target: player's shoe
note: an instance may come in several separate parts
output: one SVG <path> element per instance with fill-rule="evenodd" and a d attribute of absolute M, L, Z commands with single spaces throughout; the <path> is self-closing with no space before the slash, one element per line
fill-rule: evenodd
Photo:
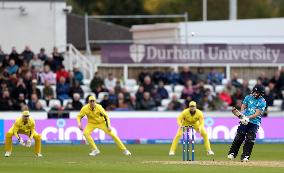
<path fill-rule="evenodd" d="M 211 150 L 210 149 L 207 153 L 207 155 L 214 155 L 214 152 Z"/>
<path fill-rule="evenodd" d="M 99 154 L 101 152 L 97 149 L 94 150 L 93 149 L 91 153 L 89 153 L 89 156 L 95 156 Z"/>
<path fill-rule="evenodd" d="M 249 156 L 245 156 L 242 160 L 241 158 L 241 162 L 248 162 L 249 160 Z"/>
<path fill-rule="evenodd" d="M 174 156 L 175 154 L 175 152 L 174 151 L 170 151 L 169 154 L 169 156 Z"/>
<path fill-rule="evenodd" d="M 36 153 L 36 156 L 38 157 L 42 157 L 44 156 L 40 153 Z"/>
<path fill-rule="evenodd" d="M 129 150 L 125 149 L 124 151 L 123 149 L 123 154 L 127 156 L 130 156 L 131 154 L 131 152 Z"/>
<path fill-rule="evenodd" d="M 7 151 L 6 151 L 4 156 L 7 157 L 11 156 L 11 152 Z"/>
<path fill-rule="evenodd" d="M 234 153 L 232 153 L 227 156 L 227 157 L 229 160 L 233 160 L 234 158 Z"/>

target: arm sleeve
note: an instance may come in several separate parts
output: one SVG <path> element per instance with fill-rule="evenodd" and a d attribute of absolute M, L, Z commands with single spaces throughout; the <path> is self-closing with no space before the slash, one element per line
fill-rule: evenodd
<path fill-rule="evenodd" d="M 85 115 L 85 113 L 84 106 L 80 111 L 78 115 L 77 116 L 77 124 L 80 125 L 81 124 L 81 120 Z"/>
<path fill-rule="evenodd" d="M 35 133 L 35 121 L 33 120 L 31 127 L 31 131 L 30 138 L 32 139 Z"/>
<path fill-rule="evenodd" d="M 265 109 L 266 105 L 266 102 L 263 98 L 257 106 L 256 109 L 259 109 L 262 113 Z"/>
<path fill-rule="evenodd" d="M 103 116 L 104 119 L 107 127 L 110 127 L 110 120 L 106 112 L 102 106 L 100 106 L 100 115 Z"/>
<path fill-rule="evenodd" d="M 19 123 L 16 121 L 13 126 L 13 131 L 14 137 L 15 135 L 18 140 L 19 138 L 18 132 L 19 128 Z"/>
<path fill-rule="evenodd" d="M 177 122 L 178 126 L 182 126 L 182 122 L 183 123 L 186 112 L 185 109 L 177 118 Z"/>
<path fill-rule="evenodd" d="M 202 112 L 200 110 L 200 114 L 199 121 L 200 126 L 204 126 L 204 117 Z"/>

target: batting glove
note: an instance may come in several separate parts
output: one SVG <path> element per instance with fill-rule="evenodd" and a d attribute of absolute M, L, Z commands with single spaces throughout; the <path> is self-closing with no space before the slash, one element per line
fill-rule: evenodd
<path fill-rule="evenodd" d="M 240 121 L 243 125 L 247 125 L 249 122 L 249 118 L 247 117 L 242 117 L 244 118 L 240 119 Z"/>

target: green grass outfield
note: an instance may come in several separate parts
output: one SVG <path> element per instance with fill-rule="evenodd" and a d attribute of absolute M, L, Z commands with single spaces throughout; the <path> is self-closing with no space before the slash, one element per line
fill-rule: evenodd
<path fill-rule="evenodd" d="M 230 162 L 226 160 L 227 151 L 230 145 L 228 144 L 213 144 L 212 147 L 215 153 L 214 157 L 206 156 L 203 145 L 196 145 L 196 159 L 195 163 L 199 163 L 203 161 L 206 163 L 223 163 L 223 165 L 210 165 L 194 164 L 194 162 L 186 163 L 181 161 L 181 145 L 179 145 L 179 151 L 176 156 L 168 157 L 168 152 L 170 145 L 166 144 L 145 145 L 127 145 L 128 149 L 132 152 L 132 156 L 125 156 L 112 144 L 107 144 L 98 146 L 101 152 L 100 156 L 92 157 L 88 156 L 89 151 L 89 146 L 85 145 L 43 145 L 43 153 L 44 157 L 37 159 L 33 153 L 33 148 L 26 148 L 19 146 L 15 146 L 11 157 L 7 158 L 4 157 L 4 150 L 3 150 L 3 155 L 0 159 L 0 172 L 7 173 L 76 173 L 120 173 L 134 173 L 145 172 L 149 173 L 180 172 L 186 172 L 211 173 L 215 172 L 220 173 L 234 173 L 238 172 L 261 173 L 284 173 L 284 144 L 256 144 L 253 153 L 250 163 L 241 163 L 238 159 Z M 270 161 L 267 163 L 278 163 L 278 167 L 271 165 L 266 165 L 262 164 L 262 161 Z M 256 163 L 256 165 L 249 165 L 251 163 Z M 236 163 L 237 165 L 232 164 L 230 163 Z"/>

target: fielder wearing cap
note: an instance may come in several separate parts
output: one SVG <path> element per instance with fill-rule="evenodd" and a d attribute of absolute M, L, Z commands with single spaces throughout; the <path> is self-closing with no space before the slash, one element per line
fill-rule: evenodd
<path fill-rule="evenodd" d="M 113 138 L 120 150 L 121 149 L 122 150 L 124 155 L 131 155 L 131 153 L 129 152 L 121 141 L 119 137 L 111 130 L 110 125 L 110 120 L 106 112 L 103 107 L 99 104 L 96 103 L 96 99 L 95 96 L 89 96 L 88 100 L 88 104 L 82 107 L 77 117 L 77 121 L 79 129 L 84 129 L 82 128 L 81 119 L 85 116 L 87 116 L 88 121 L 83 133 L 86 139 L 90 145 L 92 149 L 92 152 L 88 154 L 91 156 L 95 156 L 99 154 L 100 152 L 97 147 L 92 137 L 91 138 L 91 134 L 94 130 L 94 129 L 98 128 L 102 130 L 107 134 Z"/>
<path fill-rule="evenodd" d="M 204 119 L 202 111 L 196 108 L 196 103 L 195 101 L 191 101 L 189 104 L 189 108 L 183 110 L 183 112 L 178 116 L 177 121 L 179 127 L 175 137 L 174 137 L 170 150 L 169 155 L 175 155 L 175 152 L 179 141 L 182 135 L 182 127 L 185 126 L 192 126 L 196 132 L 200 133 L 203 138 L 205 147 L 208 155 L 214 155 L 214 153 L 211 149 L 210 144 L 206 131 L 204 127 Z"/>
<path fill-rule="evenodd" d="M 26 110 L 22 112 L 22 116 L 16 119 L 15 123 L 12 126 L 6 134 L 5 141 L 5 148 L 6 154 L 5 152 L 5 157 L 9 157 L 11 155 L 12 151 L 12 136 L 15 136 L 18 140 L 20 144 L 26 147 L 31 147 L 31 141 L 33 137 L 35 141 L 35 152 L 36 156 L 41 157 L 42 157 L 41 150 L 41 135 L 38 134 L 35 130 L 35 122 L 30 116 L 30 112 Z M 26 144 L 23 140 L 19 135 L 19 134 L 23 134 L 28 136 L 28 141 L 27 139 Z"/>

